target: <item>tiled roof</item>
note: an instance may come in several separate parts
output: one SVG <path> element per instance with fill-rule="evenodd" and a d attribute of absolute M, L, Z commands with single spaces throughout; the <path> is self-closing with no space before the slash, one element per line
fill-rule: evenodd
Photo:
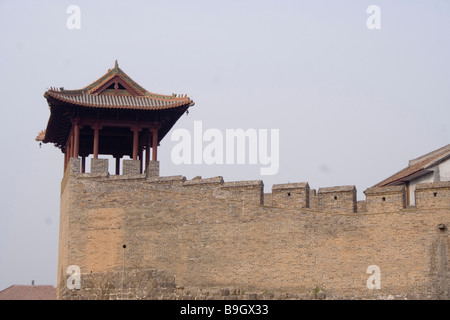
<path fill-rule="evenodd" d="M 131 86 L 137 93 L 146 95 L 148 92 L 133 80 L 118 67 L 118 63 L 116 59 L 114 69 L 109 69 L 107 73 L 89 85 L 85 87 L 82 91 L 91 93 L 95 92 L 105 84 L 112 78 L 115 76 L 119 77 L 127 83 L 131 85 Z"/>
<path fill-rule="evenodd" d="M 186 97 L 167 99 L 159 99 L 146 96 L 115 95 L 95 95 L 87 93 L 75 94 L 60 92 L 53 90 L 48 90 L 45 94 L 49 96 L 64 102 L 71 103 L 77 105 L 89 107 L 108 108 L 133 109 L 151 109 L 155 110 L 168 109 L 192 103 L 190 99 Z"/>
<path fill-rule="evenodd" d="M 400 183 L 404 181 L 408 181 L 408 178 L 419 175 L 422 173 L 426 173 L 428 169 L 440 163 L 445 160 L 450 158 L 450 144 L 441 148 L 409 161 L 408 166 L 391 176 L 375 185 L 374 187 L 380 187 L 392 185 Z"/>
<path fill-rule="evenodd" d="M 63 88 L 52 88 L 46 91 L 44 95 L 47 99 L 50 97 L 60 101 L 86 107 L 109 108 L 152 110 L 168 109 L 186 105 L 193 106 L 194 102 L 186 95 L 178 95 L 174 94 L 170 95 L 155 94 L 144 89 L 134 81 L 119 68 L 116 60 L 114 69 L 109 69 L 107 73 L 89 85 L 80 90 L 66 90 Z M 109 88 L 115 85 L 120 85 L 122 89 L 116 90 Z"/>
<path fill-rule="evenodd" d="M 56 287 L 49 285 L 13 285 L 1 291 L 0 292 L 0 300 L 56 300 Z"/>

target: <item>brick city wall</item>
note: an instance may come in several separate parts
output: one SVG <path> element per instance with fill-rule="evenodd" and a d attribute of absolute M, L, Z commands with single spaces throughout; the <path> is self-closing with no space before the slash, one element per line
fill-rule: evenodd
<path fill-rule="evenodd" d="M 79 173 L 79 160 L 72 159 L 61 184 L 61 216 L 57 295 L 60 299 L 312 299 L 318 296 L 333 299 L 449 299 L 450 242 L 448 237 L 450 222 L 450 182 L 419 185 L 416 190 L 417 207 L 405 208 L 404 189 L 395 187 L 366 189 L 366 201 L 357 202 L 354 185 L 310 190 L 307 183 L 294 183 L 274 186 L 271 194 L 264 194 L 262 181 L 223 182 L 222 177 L 203 179 L 199 177 L 189 180 L 182 176 L 160 177 L 153 174 L 132 174 L 116 176 L 105 173 Z M 65 285 L 69 275 L 65 272 L 70 264 L 80 267 L 81 289 L 70 289 Z M 380 289 L 368 289 L 367 281 L 371 274 L 366 271 L 370 265 L 379 266 L 381 274 Z"/>

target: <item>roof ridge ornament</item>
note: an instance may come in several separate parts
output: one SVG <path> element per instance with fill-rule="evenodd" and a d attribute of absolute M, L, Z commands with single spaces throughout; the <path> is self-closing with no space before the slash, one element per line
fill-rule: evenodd
<path fill-rule="evenodd" d="M 115 62 L 115 66 L 114 67 L 115 71 L 118 71 L 118 62 L 116 58 Z"/>

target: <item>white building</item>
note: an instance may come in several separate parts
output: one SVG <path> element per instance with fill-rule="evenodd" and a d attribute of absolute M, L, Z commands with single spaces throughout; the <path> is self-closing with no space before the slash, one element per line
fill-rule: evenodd
<path fill-rule="evenodd" d="M 409 163 L 407 167 L 384 180 L 375 185 L 374 187 L 378 187 L 400 185 L 406 185 L 407 206 L 415 205 L 415 189 L 417 184 L 420 183 L 446 181 L 450 181 L 450 143 L 448 145 L 417 158 L 409 161 Z"/>

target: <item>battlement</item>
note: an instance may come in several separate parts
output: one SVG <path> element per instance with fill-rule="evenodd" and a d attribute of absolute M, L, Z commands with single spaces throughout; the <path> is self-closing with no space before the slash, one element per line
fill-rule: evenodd
<path fill-rule="evenodd" d="M 310 189 L 308 182 L 277 184 L 272 185 L 272 193 L 264 193 L 264 184 L 262 180 L 235 181 L 225 182 L 222 176 L 204 178 L 197 176 L 190 180 L 181 175 L 173 176 L 159 176 L 159 161 L 151 161 L 144 174 L 140 172 L 141 165 L 139 160 L 123 160 L 123 175 L 109 175 L 108 170 L 108 159 L 91 159 L 91 173 L 80 173 L 80 158 L 71 158 L 65 174 L 61 184 L 61 193 L 63 191 L 69 175 L 74 174 L 87 178 L 94 178 L 106 177 L 112 180 L 130 180 L 140 179 L 149 183 L 182 192 L 184 190 L 196 190 L 204 192 L 214 198 L 235 201 L 242 201 L 247 204 L 258 205 L 294 210 L 310 210 L 334 213 L 388 213 L 406 209 L 406 189 L 404 185 L 368 188 L 364 192 L 366 200 L 357 201 L 355 185 L 327 187 L 319 188 L 318 192 L 314 189 Z M 448 207 L 450 202 L 450 182 L 418 183 L 416 190 L 416 208 L 433 208 Z"/>
<path fill-rule="evenodd" d="M 417 185 L 415 192 L 416 206 L 418 209 L 427 208 L 448 208 L 450 205 L 450 180 L 445 182 L 423 183 Z"/>
<path fill-rule="evenodd" d="M 259 180 L 255 180 L 253 181 L 243 181 L 225 182 L 220 186 L 221 196 L 224 196 L 226 193 L 226 198 L 232 200 L 240 200 L 249 203 L 259 205 L 264 205 L 264 186 L 263 181 Z"/>
<path fill-rule="evenodd" d="M 222 185 L 224 182 L 223 177 L 219 176 L 215 177 L 207 178 L 196 177 L 191 180 L 186 180 L 183 184 L 183 186 L 188 187 L 198 188 L 207 189 L 215 188 Z"/>
<path fill-rule="evenodd" d="M 261 205 L 264 203 L 264 191 L 263 193 L 264 186 L 262 180 L 248 181 L 240 181 L 224 182 L 223 177 L 219 176 L 220 177 L 215 177 L 203 179 L 200 177 L 196 177 L 191 180 L 187 180 L 183 183 L 183 187 L 188 188 L 196 188 L 204 191 L 207 190 L 212 191 L 212 197 L 219 199 L 224 199 L 236 201 L 241 201 L 252 204 Z"/>
<path fill-rule="evenodd" d="M 309 208 L 309 183 L 302 183 L 275 184 L 272 187 L 272 200 L 271 205 L 277 207 L 288 208 L 292 209 Z"/>
<path fill-rule="evenodd" d="M 318 191 L 318 210 L 334 212 L 339 213 L 356 213 L 357 208 L 356 186 L 336 186 L 332 187 L 320 188 Z"/>
<path fill-rule="evenodd" d="M 310 189 L 308 182 L 274 184 L 270 194 L 264 194 L 264 183 L 260 180 L 225 182 L 222 176 L 203 178 L 199 176 L 189 179 L 181 175 L 159 177 L 159 163 L 152 161 L 142 174 L 139 161 L 130 160 L 130 170 L 121 175 L 110 175 L 107 170 L 109 160 L 95 161 L 94 172 L 80 173 L 80 159 L 71 158 L 62 182 L 58 284 L 58 298 L 110 299 L 125 293 L 127 297 L 154 298 L 179 298 L 186 295 L 201 299 L 212 296 L 227 298 L 230 287 L 237 292 L 270 292 L 272 297 L 309 297 L 318 286 L 332 299 L 353 298 L 382 299 L 391 294 L 401 298 L 449 297 L 445 287 L 448 276 L 448 227 L 450 223 L 450 182 L 419 184 L 416 189 L 416 207 L 405 208 L 405 186 L 370 188 L 365 191 L 366 201 L 356 201 L 356 187 L 352 185 Z M 84 282 L 80 291 L 69 291 L 66 286 L 66 268 L 71 265 L 79 265 Z M 378 265 L 383 275 L 382 290 L 370 290 L 366 285 L 368 265 Z M 112 284 L 101 280 L 123 272 L 126 291 L 117 286 L 111 291 L 101 289 Z M 134 288 L 138 282 L 147 287 L 138 291 Z M 225 294 L 206 294 L 216 288 Z M 141 280 L 141 274 L 145 274 L 145 280 Z"/>
<path fill-rule="evenodd" d="M 367 189 L 363 192 L 366 196 L 366 209 L 368 213 L 391 212 L 400 210 L 406 208 L 406 190 L 405 186 L 391 186 L 387 187 L 376 187 Z"/>

